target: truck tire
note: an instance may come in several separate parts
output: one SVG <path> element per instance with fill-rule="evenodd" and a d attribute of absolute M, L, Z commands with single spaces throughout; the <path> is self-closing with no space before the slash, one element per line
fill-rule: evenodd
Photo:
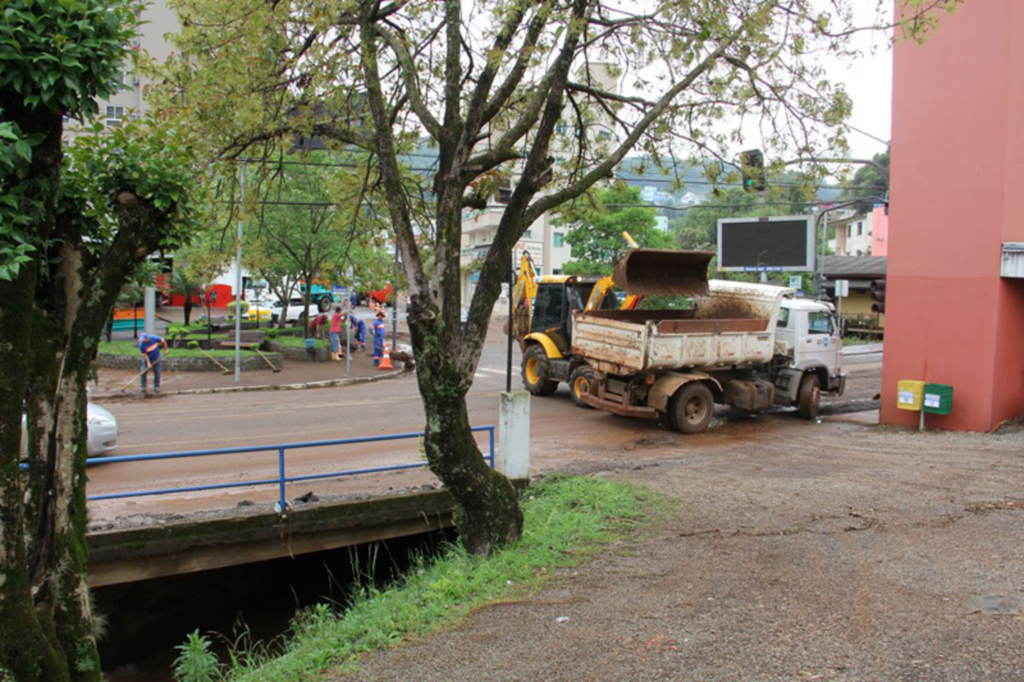
<path fill-rule="evenodd" d="M 317 301 L 319 312 L 323 313 L 329 311 L 330 307 L 333 302 L 332 297 L 325 295 Z"/>
<path fill-rule="evenodd" d="M 808 373 L 803 377 L 798 393 L 798 414 L 802 419 L 813 420 L 817 418 L 819 410 L 820 398 L 820 379 L 816 373 Z"/>
<path fill-rule="evenodd" d="M 569 381 L 570 393 L 575 404 L 580 407 L 589 410 L 591 406 L 584 402 L 580 396 L 583 394 L 590 394 L 594 385 L 595 376 L 592 368 L 587 365 L 582 365 L 574 369 L 570 376 Z"/>
<path fill-rule="evenodd" d="M 523 355 L 522 366 L 522 376 L 524 385 L 528 392 L 537 396 L 550 396 L 558 389 L 558 382 L 549 380 L 549 360 L 542 346 L 534 344 L 528 347 Z"/>
<path fill-rule="evenodd" d="M 673 395 L 669 403 L 669 413 L 668 417 L 677 430 L 685 434 L 693 434 L 701 432 L 707 428 L 714 414 L 714 398 L 709 388 L 700 382 L 692 382 L 685 385 Z"/>

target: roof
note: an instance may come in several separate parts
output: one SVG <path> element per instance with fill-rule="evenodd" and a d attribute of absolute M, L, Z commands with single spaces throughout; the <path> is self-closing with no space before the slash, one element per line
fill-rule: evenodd
<path fill-rule="evenodd" d="M 828 279 L 876 279 L 885 278 L 887 267 L 887 257 L 883 256 L 825 256 L 823 260 L 823 274 Z"/>

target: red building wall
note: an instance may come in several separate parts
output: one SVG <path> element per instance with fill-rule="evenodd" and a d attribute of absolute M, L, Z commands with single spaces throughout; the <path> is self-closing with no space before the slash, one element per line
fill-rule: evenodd
<path fill-rule="evenodd" d="M 894 51 L 892 172 L 885 349 L 883 363 L 882 422 L 915 425 L 918 414 L 896 409 L 897 381 L 908 378 L 954 385 L 954 413 L 948 416 L 928 416 L 930 426 L 949 429 L 988 430 L 1024 411 L 1024 281 L 999 278 L 1002 241 L 1024 241 L 1024 5 L 1021 0 L 988 0 L 963 3 L 955 14 L 947 16 L 923 46 L 907 40 L 898 42 Z"/>

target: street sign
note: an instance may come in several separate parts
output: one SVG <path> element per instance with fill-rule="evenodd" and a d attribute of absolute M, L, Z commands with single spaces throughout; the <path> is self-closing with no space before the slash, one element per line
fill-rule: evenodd
<path fill-rule="evenodd" d="M 802 286 L 802 276 L 789 276 L 789 287 L 797 290 L 801 290 Z"/>
<path fill-rule="evenodd" d="M 717 223 L 717 257 L 719 270 L 756 272 L 777 271 L 814 271 L 814 218 L 810 216 L 774 216 L 720 219 Z"/>
<path fill-rule="evenodd" d="M 841 297 L 845 297 L 849 296 L 849 280 L 835 280 L 835 295 L 837 298 Z"/>

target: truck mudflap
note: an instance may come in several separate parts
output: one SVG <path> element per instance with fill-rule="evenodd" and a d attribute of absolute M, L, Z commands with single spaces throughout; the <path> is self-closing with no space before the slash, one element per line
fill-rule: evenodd
<path fill-rule="evenodd" d="M 846 380 L 847 376 L 844 374 L 839 374 L 839 375 L 832 377 L 833 385 L 830 392 L 837 396 L 842 396 L 845 391 Z"/>
<path fill-rule="evenodd" d="M 583 402 L 589 406 L 594 408 L 622 416 L 653 419 L 657 417 L 657 412 L 654 408 L 638 406 L 628 406 L 624 405 L 620 402 L 606 399 L 590 394 L 581 394 L 580 397 Z"/>

